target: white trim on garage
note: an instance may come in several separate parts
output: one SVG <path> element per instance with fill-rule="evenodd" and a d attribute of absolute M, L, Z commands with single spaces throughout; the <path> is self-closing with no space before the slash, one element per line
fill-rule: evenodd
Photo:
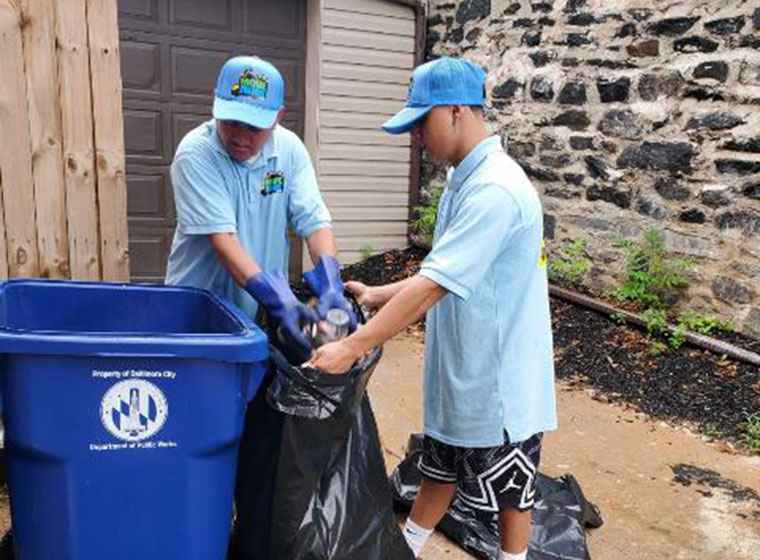
<path fill-rule="evenodd" d="M 393 137 L 380 130 L 381 123 L 396 112 L 405 102 L 410 72 L 415 62 L 415 12 L 413 8 L 388 0 L 308 0 L 305 138 L 317 170 L 323 195 L 333 215 L 341 262 L 348 264 L 360 259 L 364 250 L 378 252 L 406 246 L 409 210 L 410 140 L 408 136 Z"/>

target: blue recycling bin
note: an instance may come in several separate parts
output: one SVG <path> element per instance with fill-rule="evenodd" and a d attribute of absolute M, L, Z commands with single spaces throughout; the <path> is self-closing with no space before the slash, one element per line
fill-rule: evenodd
<path fill-rule="evenodd" d="M 0 386 L 3 394 L 6 449 L 16 560 L 221 560 L 225 557 L 229 534 L 238 448 L 247 403 L 253 398 L 265 373 L 268 354 L 266 337 L 242 312 L 203 290 L 160 286 L 29 280 L 14 280 L 0 284 Z"/>

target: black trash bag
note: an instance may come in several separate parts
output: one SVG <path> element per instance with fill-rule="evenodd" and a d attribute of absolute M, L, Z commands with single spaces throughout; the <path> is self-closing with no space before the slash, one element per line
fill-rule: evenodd
<path fill-rule="evenodd" d="M 236 493 L 237 514 L 229 555 L 230 560 L 412 560 L 413 556 L 398 526 L 393 509 L 392 495 L 375 420 L 365 388 L 382 354 L 377 348 L 344 375 L 337 376 L 291 365 L 277 347 L 271 346 L 272 374 L 249 408 L 241 447 L 239 473 L 256 472 L 257 476 L 240 476 Z"/>
<path fill-rule="evenodd" d="M 0 541 L 0 560 L 13 560 L 14 558 L 13 532 L 12 528 L 7 530 L 7 531 Z"/>
<path fill-rule="evenodd" d="M 575 478 L 568 474 L 556 480 L 538 473 L 537 482 L 537 496 L 533 516 L 533 527 L 527 560 L 590 560 L 586 542 L 585 529 L 598 528 L 603 524 L 598 508 L 586 500 Z M 500 549 L 498 515 L 474 510 L 455 498 L 449 510 L 436 528 L 475 557 L 487 560 L 500 560 Z M 410 438 L 406 457 L 393 472 L 390 479 L 394 495 L 394 506 L 397 511 L 409 511 L 419 490 L 422 477 L 418 467 L 422 446 L 422 436 L 414 433 Z"/>

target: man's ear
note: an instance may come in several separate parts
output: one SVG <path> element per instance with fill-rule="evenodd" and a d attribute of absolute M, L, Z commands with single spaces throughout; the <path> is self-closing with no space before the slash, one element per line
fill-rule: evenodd
<path fill-rule="evenodd" d="M 275 122 L 275 126 L 280 123 L 282 122 L 286 113 L 286 108 L 283 106 L 278 112 L 277 118 L 276 118 Z"/>
<path fill-rule="evenodd" d="M 463 115 L 463 111 L 464 107 L 459 105 L 451 105 L 451 112 L 452 126 L 456 126 L 457 122 L 461 122 Z"/>

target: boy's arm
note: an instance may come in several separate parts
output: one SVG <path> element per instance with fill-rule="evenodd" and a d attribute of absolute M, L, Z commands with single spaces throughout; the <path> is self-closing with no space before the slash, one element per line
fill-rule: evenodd
<path fill-rule="evenodd" d="M 378 286 L 368 286 L 360 282 L 350 281 L 346 283 L 346 287 L 356 298 L 359 304 L 371 310 L 376 310 L 382 307 L 413 280 L 414 276 L 394 283 Z"/>
<path fill-rule="evenodd" d="M 400 289 L 364 327 L 359 329 L 353 335 L 334 343 L 325 345 L 317 349 L 314 356 L 309 362 L 309 366 L 331 373 L 345 373 L 355 361 L 372 348 L 383 343 L 397 334 L 411 324 L 417 321 L 436 303 L 448 293 L 444 288 L 426 277 L 417 275 L 400 283 Z"/>
<path fill-rule="evenodd" d="M 330 373 L 339 373 L 347 371 L 356 359 L 375 345 L 381 344 L 416 320 L 446 294 L 450 293 L 464 301 L 468 300 L 481 283 L 491 264 L 500 252 L 511 232 L 519 223 L 519 210 L 509 193 L 498 184 L 482 184 L 463 202 L 423 263 L 419 274 L 403 285 L 399 291 L 366 326 L 341 342 L 320 347 L 309 364 Z"/>
<path fill-rule="evenodd" d="M 377 287 L 379 296 L 383 303 L 384 304 L 391 300 L 396 295 L 409 285 L 416 277 L 410 277 L 403 280 L 390 284 Z"/>

